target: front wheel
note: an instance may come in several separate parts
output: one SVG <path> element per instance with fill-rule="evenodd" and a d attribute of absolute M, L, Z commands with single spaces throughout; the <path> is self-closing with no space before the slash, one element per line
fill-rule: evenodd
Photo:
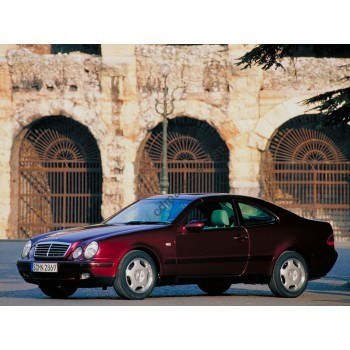
<path fill-rule="evenodd" d="M 198 287 L 204 292 L 210 295 L 220 295 L 227 291 L 230 287 L 232 283 L 231 282 L 227 282 L 224 281 L 220 282 L 202 282 L 198 283 Z"/>
<path fill-rule="evenodd" d="M 124 298 L 131 299 L 143 299 L 149 296 L 152 292 L 155 286 L 157 279 L 157 270 L 153 260 L 146 252 L 136 250 L 128 253 L 123 257 L 118 267 L 116 278 L 113 286 L 118 295 Z"/>
<path fill-rule="evenodd" d="M 39 288 L 44 294 L 52 298 L 57 299 L 64 299 L 69 297 L 70 296 L 75 293 L 78 288 L 76 287 L 65 286 L 57 285 L 40 285 Z"/>
<path fill-rule="evenodd" d="M 281 297 L 285 297 L 294 298 L 300 296 L 305 290 L 307 286 L 308 280 L 308 270 L 306 262 L 303 257 L 299 254 L 295 252 L 291 251 L 287 251 L 282 253 L 278 259 L 277 259 L 269 285 L 270 290 L 276 295 Z"/>

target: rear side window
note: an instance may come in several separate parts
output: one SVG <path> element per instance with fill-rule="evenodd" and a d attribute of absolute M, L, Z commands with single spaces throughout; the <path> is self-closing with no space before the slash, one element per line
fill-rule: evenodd
<path fill-rule="evenodd" d="M 269 223 L 276 221 L 276 217 L 271 214 L 268 212 L 260 208 L 244 203 L 238 203 L 243 218 L 244 224 L 245 226 L 256 225 L 260 224 Z"/>

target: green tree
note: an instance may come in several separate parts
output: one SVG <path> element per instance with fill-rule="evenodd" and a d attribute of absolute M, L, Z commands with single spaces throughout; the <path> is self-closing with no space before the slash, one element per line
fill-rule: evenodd
<path fill-rule="evenodd" d="M 309 106 L 311 110 L 318 112 L 323 118 L 324 125 L 342 125 L 350 122 L 350 85 L 343 88 L 334 90 L 323 93 L 302 101 L 300 103 Z M 283 64 L 284 60 L 289 59 L 294 63 L 301 45 L 291 44 L 263 44 L 254 46 L 254 48 L 238 59 L 237 65 L 243 65 L 242 69 L 246 69 L 252 67 L 253 65 L 260 66 L 264 71 L 272 68 L 278 69 L 279 68 L 284 69 Z M 318 45 L 320 52 L 329 56 L 339 57 L 342 48 L 349 45 Z M 350 75 L 345 75 L 341 80 L 347 86 L 350 80 Z M 345 69 L 350 67 L 350 65 L 338 67 Z"/>

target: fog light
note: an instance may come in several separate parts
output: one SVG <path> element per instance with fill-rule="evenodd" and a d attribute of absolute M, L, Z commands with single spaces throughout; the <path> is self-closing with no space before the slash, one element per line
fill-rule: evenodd
<path fill-rule="evenodd" d="M 80 279 L 83 280 L 90 278 L 90 273 L 82 273 Z"/>

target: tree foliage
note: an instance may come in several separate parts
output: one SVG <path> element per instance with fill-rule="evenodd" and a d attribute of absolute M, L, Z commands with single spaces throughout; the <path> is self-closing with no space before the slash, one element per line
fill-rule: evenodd
<path fill-rule="evenodd" d="M 310 107 L 310 111 L 318 112 L 323 118 L 324 125 L 342 125 L 350 122 L 350 86 L 344 88 L 326 92 L 300 102 L 306 106 Z M 273 67 L 276 69 L 280 68 L 284 69 L 283 65 L 283 61 L 288 58 L 295 62 L 295 55 L 297 51 L 297 45 L 289 44 L 264 44 L 260 45 L 256 45 L 254 48 L 238 59 L 237 65 L 242 65 L 244 70 L 254 65 L 259 66 L 264 70 L 270 69 Z M 345 74 L 341 80 L 345 83 L 350 82 L 350 76 Z M 350 65 L 349 65 L 338 67 L 348 69 Z"/>
<path fill-rule="evenodd" d="M 320 113 L 323 117 L 323 121 L 325 125 L 333 125 L 346 124 L 350 122 L 350 87 L 346 87 L 348 88 L 339 89 L 327 92 L 302 101 L 302 103 L 308 106 L 315 106 L 310 109 L 316 111 Z"/>
<path fill-rule="evenodd" d="M 258 45 L 241 57 L 239 59 L 238 65 L 243 65 L 243 69 L 251 68 L 254 65 L 260 66 L 263 70 L 267 70 L 275 66 L 275 69 L 280 68 L 284 69 L 282 63 L 282 62 L 286 57 L 290 57 L 293 60 L 296 49 L 296 45 L 288 44 L 261 44 L 263 45 Z"/>

